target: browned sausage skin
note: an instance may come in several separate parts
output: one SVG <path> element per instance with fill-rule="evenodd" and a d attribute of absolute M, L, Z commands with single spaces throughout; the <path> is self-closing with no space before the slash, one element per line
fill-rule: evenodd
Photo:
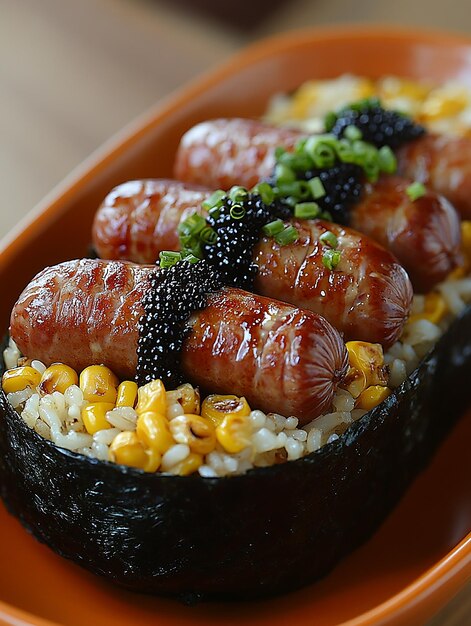
<path fill-rule="evenodd" d="M 424 195 L 413 201 L 407 196 L 408 181 L 396 176 L 384 176 L 373 185 L 367 183 L 362 200 L 351 210 L 351 227 L 370 236 L 393 253 L 399 260 L 408 273 L 415 290 L 419 292 L 428 292 L 439 282 L 445 279 L 452 269 L 458 265 L 461 259 L 461 236 L 459 216 L 447 199 L 428 190 Z"/>
<path fill-rule="evenodd" d="M 99 256 L 104 259 L 131 260 L 140 263 L 154 263 L 160 250 L 171 250 L 178 249 L 177 227 L 179 222 L 195 212 L 202 213 L 201 203 L 210 195 L 210 191 L 196 185 L 188 186 L 180 181 L 164 180 L 139 180 L 127 182 L 118 186 L 109 193 L 96 213 L 92 229 L 93 244 Z"/>
<path fill-rule="evenodd" d="M 471 219 L 471 139 L 467 137 L 458 138 L 432 134 L 428 134 L 402 147 L 398 152 L 398 173 L 410 179 L 422 182 L 447 198 L 465 219 Z"/>
<path fill-rule="evenodd" d="M 209 296 L 207 308 L 192 315 L 189 321 L 192 331 L 182 347 L 182 368 L 190 381 L 216 392 L 244 395 L 254 407 L 287 415 L 296 415 L 303 424 L 329 409 L 337 386 L 345 375 L 348 363 L 347 351 L 339 333 L 319 315 L 237 289 L 226 288 Z M 47 364 L 58 361 L 66 363 L 78 370 L 92 364 L 106 364 L 122 378 L 133 377 L 136 369 L 138 332 L 137 323 L 143 311 L 142 298 L 149 286 L 148 276 L 156 268 L 128 263 L 85 259 L 67 262 L 44 270 L 34 278 L 21 295 L 12 312 L 10 333 L 22 352 Z"/>

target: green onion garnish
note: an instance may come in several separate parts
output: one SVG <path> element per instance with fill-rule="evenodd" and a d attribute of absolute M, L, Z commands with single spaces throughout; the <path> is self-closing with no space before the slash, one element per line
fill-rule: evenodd
<path fill-rule="evenodd" d="M 321 198 L 326 195 L 325 189 L 320 177 L 315 177 L 306 182 L 309 188 L 313 198 L 316 200 Z"/>
<path fill-rule="evenodd" d="M 351 141 L 359 140 L 362 139 L 362 133 L 360 129 L 353 125 L 350 125 L 346 127 L 344 132 L 344 136 Z"/>
<path fill-rule="evenodd" d="M 242 205 L 238 204 L 234 204 L 230 209 L 230 215 L 232 219 L 238 220 L 243 219 L 246 213 L 245 209 Z"/>
<path fill-rule="evenodd" d="M 212 193 L 210 197 L 206 200 L 202 202 L 202 207 L 208 211 L 214 207 L 220 207 L 222 204 L 223 198 L 228 194 L 224 191 L 219 189 Z"/>
<path fill-rule="evenodd" d="M 272 186 L 266 182 L 260 182 L 252 189 L 252 193 L 259 195 L 261 199 L 264 204 L 270 204 L 274 201 L 275 197 L 275 193 Z"/>
<path fill-rule="evenodd" d="M 283 231 L 284 227 L 283 221 L 281 219 L 277 219 L 273 221 L 266 224 L 262 229 L 264 234 L 270 237 L 272 237 Z"/>
<path fill-rule="evenodd" d="M 214 206 L 212 206 L 208 211 L 209 216 L 216 220 L 219 218 L 220 212 L 220 207 Z"/>
<path fill-rule="evenodd" d="M 292 243 L 296 242 L 299 237 L 299 233 L 295 227 L 290 225 L 286 227 L 281 231 L 274 236 L 275 242 L 282 246 L 288 245 Z"/>
<path fill-rule="evenodd" d="M 212 228 L 209 226 L 204 226 L 206 227 L 202 229 L 200 233 L 200 238 L 203 243 L 207 245 L 213 245 L 217 240 L 218 236 L 216 231 Z"/>
<path fill-rule="evenodd" d="M 420 181 L 416 181 L 407 187 L 406 192 L 409 198 L 413 201 L 418 199 L 426 194 L 426 187 Z"/>
<path fill-rule="evenodd" d="M 168 251 L 161 251 L 159 255 L 159 264 L 162 269 L 166 269 L 174 265 L 183 258 L 180 252 Z"/>
<path fill-rule="evenodd" d="M 192 264 L 199 262 L 200 260 L 199 258 L 190 253 L 189 253 L 184 256 L 182 260 Z"/>
<path fill-rule="evenodd" d="M 278 184 L 284 184 L 294 182 L 296 179 L 296 175 L 294 171 L 287 166 L 281 163 L 278 163 L 275 168 L 275 178 Z"/>
<path fill-rule="evenodd" d="M 241 186 L 233 186 L 230 190 L 228 196 L 229 194 L 229 197 L 233 202 L 238 203 L 242 202 L 247 198 L 248 194 L 248 193 L 247 189 Z"/>
<path fill-rule="evenodd" d="M 314 202 L 305 202 L 303 203 L 297 203 L 294 208 L 294 217 L 301 219 L 313 219 L 319 216 L 320 212 L 320 209 L 318 204 Z"/>
<path fill-rule="evenodd" d="M 378 152 L 378 158 L 380 171 L 390 174 L 396 173 L 397 168 L 397 161 L 396 157 L 393 152 L 389 146 L 382 146 Z"/>
<path fill-rule="evenodd" d="M 341 252 L 337 250 L 329 249 L 324 252 L 322 259 L 323 264 L 327 269 L 332 270 L 336 268 L 340 261 L 341 256 Z"/>
<path fill-rule="evenodd" d="M 319 239 L 323 244 L 335 249 L 336 248 L 338 244 L 338 240 L 336 236 L 330 231 L 325 231 L 319 238 Z"/>
<path fill-rule="evenodd" d="M 199 233 L 206 226 L 206 222 L 205 218 L 197 213 L 194 213 L 180 223 L 177 230 L 179 235 L 188 236 L 195 235 Z"/>

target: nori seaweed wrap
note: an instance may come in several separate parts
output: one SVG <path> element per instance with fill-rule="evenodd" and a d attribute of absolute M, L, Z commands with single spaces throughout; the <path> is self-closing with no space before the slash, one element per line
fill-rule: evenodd
<path fill-rule="evenodd" d="M 354 423 L 340 438 L 302 459 L 225 478 L 184 477 L 153 474 L 87 458 L 55 446 L 30 429 L 0 394 L 0 469 L 1 495 L 9 509 L 35 537 L 66 558 L 129 589 L 150 593 L 176 595 L 188 601 L 201 598 L 257 598 L 296 589 L 326 574 L 335 564 L 369 537 L 395 505 L 416 475 L 424 468 L 469 401 L 464 393 L 471 369 L 471 311 L 469 307 L 451 326 L 416 370 L 388 399 Z"/>

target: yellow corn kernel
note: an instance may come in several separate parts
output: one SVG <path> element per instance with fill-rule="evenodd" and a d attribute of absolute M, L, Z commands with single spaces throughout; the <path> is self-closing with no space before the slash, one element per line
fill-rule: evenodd
<path fill-rule="evenodd" d="M 251 439 L 252 429 L 247 415 L 232 414 L 226 416 L 216 429 L 216 434 L 217 440 L 226 451 L 234 454 L 239 452 L 251 445 Z"/>
<path fill-rule="evenodd" d="M 41 379 L 41 374 L 35 369 L 29 366 L 23 366 L 8 370 L 3 374 L 2 381 L 3 390 L 6 394 L 21 391 L 28 387 L 32 389 L 36 388 L 39 384 Z"/>
<path fill-rule="evenodd" d="M 444 317 L 448 310 L 446 302 L 442 295 L 436 292 L 429 292 L 424 299 L 424 310 L 420 313 L 415 314 L 410 316 L 409 323 L 422 319 L 425 319 L 437 325 Z"/>
<path fill-rule="evenodd" d="M 79 385 L 84 395 L 85 400 L 92 403 L 99 402 L 111 403 L 115 404 L 117 395 L 117 389 L 119 382 L 114 373 L 107 367 L 103 365 L 93 365 L 84 369 L 80 374 Z"/>
<path fill-rule="evenodd" d="M 178 443 L 187 444 L 192 452 L 205 455 L 214 450 L 216 443 L 216 436 L 215 429 L 211 421 L 198 415 L 186 414 L 185 415 L 176 417 L 169 422 L 169 426 L 174 440 Z"/>
<path fill-rule="evenodd" d="M 114 439 L 110 446 L 109 456 L 111 461 L 119 464 L 141 469 L 147 472 L 154 472 L 160 467 L 161 457 L 158 451 L 146 450 L 138 438 L 136 432 L 129 431 L 125 431 L 118 434 Z"/>
<path fill-rule="evenodd" d="M 117 390 L 116 407 L 134 407 L 136 400 L 138 391 L 138 387 L 135 382 L 126 380 L 120 383 Z"/>
<path fill-rule="evenodd" d="M 430 87 L 424 83 L 407 79 L 392 77 L 386 77 L 378 81 L 378 95 L 381 100 L 395 99 L 399 97 L 406 98 L 419 101 L 423 101 L 427 96 L 430 91 Z"/>
<path fill-rule="evenodd" d="M 175 443 L 169 428 L 169 422 L 164 416 L 152 411 L 147 411 L 139 415 L 136 426 L 136 433 L 138 438 L 145 447 L 163 454 Z"/>
<path fill-rule="evenodd" d="M 251 411 L 250 407 L 244 397 L 240 398 L 234 395 L 223 395 L 213 394 L 206 397 L 202 404 L 201 415 L 203 418 L 211 420 L 214 426 L 216 427 L 222 422 L 224 418 L 231 415 L 248 416 Z"/>
<path fill-rule="evenodd" d="M 423 104 L 421 111 L 421 118 L 428 121 L 455 115 L 461 112 L 468 104 L 469 97 L 465 90 L 459 89 L 442 91 L 437 89 L 432 92 Z"/>
<path fill-rule="evenodd" d="M 136 412 L 139 414 L 150 411 L 155 412 L 161 415 L 165 415 L 167 407 L 166 397 L 166 393 L 164 385 L 160 379 L 156 379 L 138 389 L 138 399 L 136 407 Z"/>
<path fill-rule="evenodd" d="M 364 390 L 360 395 L 356 401 L 355 408 L 367 410 L 371 410 L 382 402 L 391 394 L 391 390 L 387 387 L 378 385 L 373 385 Z"/>
<path fill-rule="evenodd" d="M 78 384 L 78 374 L 73 368 L 61 363 L 55 363 L 47 368 L 42 375 L 39 385 L 39 389 L 42 394 L 51 394 L 56 391 L 63 394 L 69 386 Z"/>
<path fill-rule="evenodd" d="M 451 272 L 447 275 L 447 280 L 455 280 L 460 279 L 466 276 L 467 272 L 467 264 L 468 266 L 467 262 L 465 265 L 461 265 L 457 267 Z"/>
<path fill-rule="evenodd" d="M 342 382 L 340 386 L 351 394 L 353 398 L 357 398 L 366 388 L 368 386 L 367 379 L 365 372 L 357 369 L 350 366 L 348 369 L 347 374 L 345 378 Z"/>
<path fill-rule="evenodd" d="M 194 388 L 190 383 L 186 383 L 177 387 L 177 391 L 181 394 L 179 400 L 185 413 L 192 414 L 200 414 L 200 395 L 198 389 Z"/>
<path fill-rule="evenodd" d="M 92 435 L 101 430 L 111 428 L 111 424 L 106 419 L 106 413 L 114 408 L 115 404 L 104 402 L 98 402 L 89 404 L 82 408 L 81 414 L 82 420 L 88 433 Z"/>
<path fill-rule="evenodd" d="M 349 363 L 351 367 L 364 373 L 367 386 L 374 385 L 387 385 L 387 372 L 384 366 L 384 359 L 383 350 L 381 345 L 360 341 L 351 341 L 346 344 L 349 356 Z"/>
<path fill-rule="evenodd" d="M 186 458 L 171 468 L 171 473 L 176 475 L 185 476 L 189 475 L 197 471 L 199 467 L 203 464 L 203 455 L 191 452 Z"/>

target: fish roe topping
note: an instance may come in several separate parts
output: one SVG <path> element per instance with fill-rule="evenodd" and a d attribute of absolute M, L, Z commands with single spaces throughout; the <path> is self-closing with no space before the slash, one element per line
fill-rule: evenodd
<path fill-rule="evenodd" d="M 181 349 L 185 339 L 190 331 L 187 321 L 193 312 L 205 308 L 208 294 L 220 289 L 223 284 L 217 271 L 207 262 L 192 263 L 185 260 L 165 269 L 157 269 L 149 275 L 150 288 L 143 298 L 144 312 L 138 324 L 139 336 L 137 351 L 137 361 L 136 380 L 140 386 L 156 379 L 161 379 L 165 385 L 176 386 L 184 382 L 181 366 Z"/>
<path fill-rule="evenodd" d="M 337 113 L 331 113 L 327 115 L 325 120 L 326 130 L 339 138 L 344 136 L 349 127 L 355 127 L 361 132 L 363 139 L 379 148 L 383 146 L 388 146 L 392 149 L 396 149 L 405 143 L 421 137 L 426 131 L 424 127 L 414 122 L 410 117 L 397 111 L 384 109 L 377 98 L 371 98 L 357 102 L 342 109 Z"/>

